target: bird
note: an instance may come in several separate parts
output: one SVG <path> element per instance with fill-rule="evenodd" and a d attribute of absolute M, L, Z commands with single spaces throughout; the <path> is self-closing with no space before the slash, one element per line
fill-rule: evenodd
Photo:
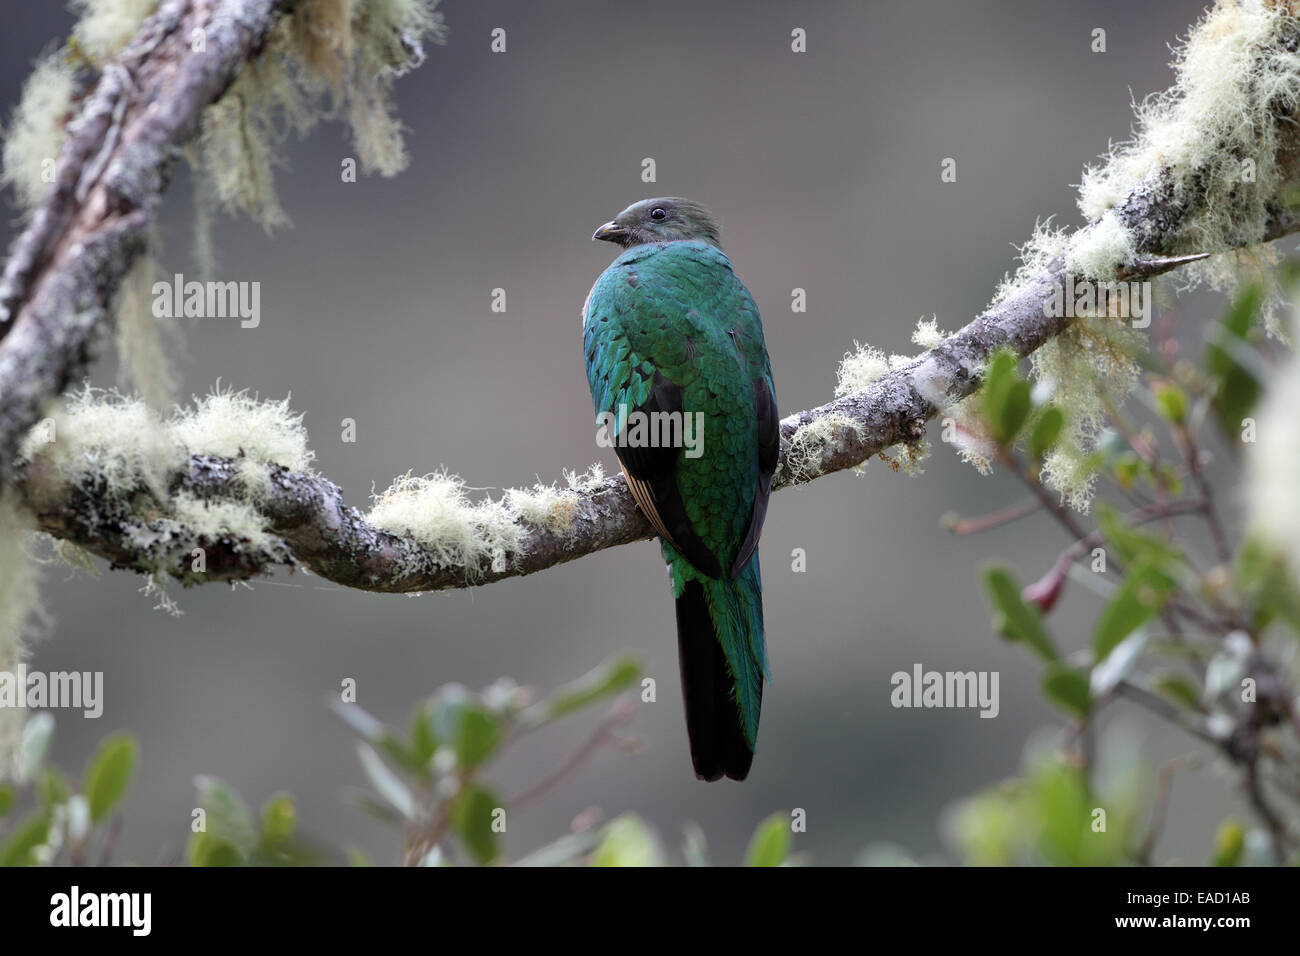
<path fill-rule="evenodd" d="M 594 232 L 592 239 L 613 242 L 623 250 L 594 283 L 582 308 L 586 370 L 599 425 L 603 421 L 634 499 L 658 536 L 675 600 L 682 691 L 693 769 L 701 780 L 745 780 L 752 766 L 765 680 L 772 680 L 766 653 L 758 546 L 779 454 L 780 428 L 770 364 L 757 305 L 721 248 L 719 223 L 703 205 L 678 196 L 636 201 Z M 653 425 L 676 420 L 681 422 L 680 441 L 654 441 L 654 437 L 676 439 L 679 431 Z"/>

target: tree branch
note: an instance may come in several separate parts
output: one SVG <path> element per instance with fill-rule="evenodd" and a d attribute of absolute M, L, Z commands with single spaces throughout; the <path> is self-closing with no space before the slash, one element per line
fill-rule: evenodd
<path fill-rule="evenodd" d="M 42 416 L 47 403 L 87 371 L 114 294 L 141 249 L 179 147 L 195 137 L 203 111 L 220 97 L 256 52 L 279 14 L 291 6 L 291 0 L 165 0 L 118 59 L 104 67 L 58 157 L 54 183 L 19 238 L 0 281 L 0 485 L 10 483 L 21 438 Z M 204 51 L 191 50 L 195 30 L 203 30 Z"/>
<path fill-rule="evenodd" d="M 558 527 L 532 525 L 519 513 L 505 515 L 520 531 L 511 551 L 456 563 L 417 538 L 378 528 L 344 501 L 340 487 L 322 477 L 271 466 L 267 483 L 250 496 L 240 460 L 195 454 L 165 478 L 170 490 L 208 501 L 237 501 L 255 508 L 267 533 L 256 538 L 202 533 L 177 521 L 149 487 L 134 495 L 108 494 L 103 478 L 91 474 L 70 479 L 39 457 L 28 463 L 16 456 L 21 438 L 38 420 L 47 402 L 87 368 L 94 338 L 113 292 L 140 246 L 175 148 L 194 134 L 202 110 L 216 99 L 255 52 L 287 0 L 168 0 L 116 64 L 106 68 L 60 156 L 57 182 L 30 224 L 0 281 L 0 317 L 16 315 L 14 327 L 0 344 L 0 486 L 16 480 L 18 493 L 44 530 L 126 568 L 185 581 L 240 580 L 298 563 L 339 584 L 376 591 L 403 592 L 465 587 L 537 571 L 652 534 L 620 475 L 566 493 L 566 518 Z M 1028 356 L 1074 321 L 1048 308 L 1071 250 L 1109 235 L 1095 222 L 1076 232 L 1062 253 L 957 333 L 865 388 L 782 420 L 777 489 L 855 466 L 892 446 L 919 441 L 930 417 L 977 390 L 981 370 L 992 353 L 1003 348 Z M 1113 210 L 1133 241 L 1133 255 L 1115 268 L 1115 279 L 1146 279 L 1226 249 L 1224 244 L 1265 242 L 1300 230 L 1300 220 L 1280 204 L 1268 205 L 1262 235 L 1214 240 L 1211 248 L 1188 250 L 1189 236 L 1209 200 L 1210 177 L 1176 179 L 1161 167 L 1137 183 Z M 190 55 L 186 47 L 191 28 L 206 26 L 208 54 Z M 1289 137 L 1277 160 L 1288 184 L 1296 178 Z M 194 548 L 203 548 L 207 566 L 196 572 L 187 557 Z M 1273 114 L 1278 126 L 1292 129 L 1294 116 Z M 510 511 L 509 499 L 491 506 Z"/>
<path fill-rule="evenodd" d="M 153 574 L 162 571 L 186 582 L 244 580 L 282 565 L 303 564 L 314 573 L 345 586 L 380 592 L 414 592 L 469 587 L 536 572 L 612 547 L 653 537 L 621 475 L 609 477 L 587 490 L 569 492 L 571 518 L 562 530 L 524 525 L 518 548 L 495 566 L 488 557 L 472 565 L 440 563 L 431 550 L 414 539 L 373 526 L 356 508 L 345 504 L 341 489 L 325 478 L 272 467 L 268 489 L 255 504 L 276 541 L 266 548 L 232 536 L 214 539 L 183 531 L 107 501 L 97 486 L 64 482 L 37 461 L 19 471 L 18 490 L 43 530 L 109 560 L 115 566 Z M 1008 347 L 1025 356 L 1065 328 L 1071 320 L 1049 315 L 1043 304 L 1064 272 L 1062 255 L 1022 288 L 931 349 L 864 389 L 781 421 L 781 461 L 774 484 L 776 490 L 855 466 L 892 446 L 917 441 L 939 409 L 972 393 L 978 386 L 978 371 L 993 352 Z M 169 478 L 171 492 L 184 491 L 204 500 L 238 499 L 244 492 L 238 460 L 196 454 Z M 1156 275 L 1188 260 L 1131 263 L 1127 275 Z M 172 535 L 176 565 L 158 568 L 156 543 L 159 534 Z M 189 572 L 189 555 L 193 547 L 204 548 L 207 567 L 201 576 Z M 827 436 L 809 444 L 804 429 L 828 421 L 834 423 Z M 792 446 L 799 446 L 798 475 L 790 467 Z M 1269 230 L 1293 232 L 1298 224 L 1289 220 Z M 1073 239 L 1080 242 L 1091 227 L 1086 227 Z M 1170 218 L 1156 209 L 1157 223 Z M 1152 245 L 1158 247 L 1159 233 L 1152 233 Z"/>

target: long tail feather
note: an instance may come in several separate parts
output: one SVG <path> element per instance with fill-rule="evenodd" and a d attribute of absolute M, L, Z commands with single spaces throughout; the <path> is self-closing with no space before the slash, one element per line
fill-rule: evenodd
<path fill-rule="evenodd" d="M 742 781 L 751 769 L 766 667 L 757 554 L 749 566 L 737 579 L 688 580 L 676 601 L 680 665 L 689 739 L 695 772 L 699 778 L 713 782 L 723 776 Z"/>

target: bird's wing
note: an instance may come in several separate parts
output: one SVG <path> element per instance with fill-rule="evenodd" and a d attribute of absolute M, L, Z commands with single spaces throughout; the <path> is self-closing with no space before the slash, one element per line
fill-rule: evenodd
<path fill-rule="evenodd" d="M 757 548 L 765 519 L 773 475 L 779 458 L 780 432 L 780 421 L 770 375 L 753 382 L 756 416 L 756 436 L 758 447 L 758 479 L 750 519 L 738 554 L 730 569 L 731 578 L 739 577 Z"/>
<path fill-rule="evenodd" d="M 588 296 L 584 318 L 587 376 L 597 412 L 619 413 L 620 406 L 638 413 L 683 412 L 683 383 L 672 379 L 689 372 L 691 346 L 675 325 L 681 311 L 676 303 L 642 287 L 639 265 L 648 257 L 635 250 L 622 256 L 600 277 Z M 716 579 L 723 574 L 720 557 L 696 534 L 676 480 L 677 464 L 683 450 L 679 447 L 654 446 L 626 447 L 614 447 L 632 494 L 654 529 L 701 572 Z"/>
<path fill-rule="evenodd" d="M 679 242 L 626 252 L 599 278 L 589 297 L 584 321 L 588 376 L 597 412 L 617 412 L 620 405 L 651 414 L 664 411 L 703 416 L 702 455 L 685 457 L 679 447 L 616 448 L 631 490 L 657 532 L 699 571 L 714 578 L 739 575 L 753 554 L 761 531 L 779 444 L 779 425 L 757 307 L 720 250 L 702 243 Z"/>

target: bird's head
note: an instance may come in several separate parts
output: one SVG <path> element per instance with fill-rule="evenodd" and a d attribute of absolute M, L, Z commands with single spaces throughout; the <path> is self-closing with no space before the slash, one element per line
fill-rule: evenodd
<path fill-rule="evenodd" d="M 719 232 L 720 228 L 710 212 L 698 203 L 680 197 L 666 197 L 642 200 L 626 208 L 614 219 L 597 229 L 592 238 L 616 243 L 625 249 L 641 244 L 682 240 L 697 240 L 706 242 L 720 248 Z"/>

